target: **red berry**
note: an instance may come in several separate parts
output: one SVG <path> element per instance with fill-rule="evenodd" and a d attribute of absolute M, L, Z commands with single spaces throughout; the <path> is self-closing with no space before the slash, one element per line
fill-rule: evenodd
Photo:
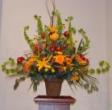
<path fill-rule="evenodd" d="M 65 31 L 64 34 L 65 37 L 69 37 L 69 35 L 70 35 L 68 31 Z"/>
<path fill-rule="evenodd" d="M 26 59 L 25 58 L 21 56 L 22 57 L 18 57 L 17 59 L 17 63 L 22 64 L 20 63 L 24 63 L 22 62 Z"/>

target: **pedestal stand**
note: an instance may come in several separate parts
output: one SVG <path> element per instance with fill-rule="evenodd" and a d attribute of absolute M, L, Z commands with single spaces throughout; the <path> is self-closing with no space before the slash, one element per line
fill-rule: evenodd
<path fill-rule="evenodd" d="M 76 100 L 73 98 L 69 96 L 60 96 L 56 97 L 46 96 L 38 96 L 34 98 L 34 101 L 39 104 L 39 109 L 37 110 L 70 110 L 70 104 L 73 104 Z"/>

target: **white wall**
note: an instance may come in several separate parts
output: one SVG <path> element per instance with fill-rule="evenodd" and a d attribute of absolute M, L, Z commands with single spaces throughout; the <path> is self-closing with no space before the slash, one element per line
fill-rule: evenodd
<path fill-rule="evenodd" d="M 1 31 L 1 18 L 2 6 L 2 0 L 0 0 L 0 29 Z M 2 32 L 0 32 L 0 33 L 1 33 Z"/>
<path fill-rule="evenodd" d="M 107 0 L 107 50 L 109 61 L 112 62 L 112 0 Z M 110 110 L 112 110 L 112 73 L 111 75 L 112 71 L 111 69 L 109 76 L 109 87 L 110 99 L 109 103 L 110 102 L 109 104 Z"/>
<path fill-rule="evenodd" d="M 2 17 L 2 26 L 0 44 L 0 63 L 4 61 L 7 58 L 11 56 L 16 57 L 24 53 L 23 51 L 29 50 L 28 49 L 28 47 L 24 39 L 23 34 L 23 27 L 28 24 L 30 25 L 32 30 L 31 33 L 33 34 L 35 27 L 33 16 L 35 14 L 41 15 L 44 21 L 44 22 L 48 24 L 48 17 L 47 12 L 45 6 L 45 0 L 3 0 Z M 106 5 L 106 0 L 56 0 L 56 3 L 59 10 L 63 13 L 63 17 L 69 16 L 71 15 L 75 17 L 73 24 L 78 27 L 84 27 L 90 37 L 90 38 L 92 42 L 89 56 L 91 60 L 91 64 L 96 67 L 97 60 L 101 60 L 102 59 L 107 58 L 106 41 L 106 34 L 107 30 L 106 28 L 107 24 L 106 19 L 107 14 L 106 13 L 106 9 L 107 3 Z M 13 91 L 12 87 L 14 83 L 14 78 L 7 78 L 1 71 L 0 78 L 0 109 L 5 110 L 36 110 L 37 105 L 33 102 L 33 97 L 37 95 L 37 93 L 34 93 L 30 90 L 29 92 L 28 88 L 30 84 L 29 81 L 25 82 L 26 83 L 21 84 L 17 91 Z M 109 77 L 105 75 L 99 77 L 99 91 L 100 92 L 89 95 L 83 90 L 79 89 L 76 90 L 74 94 L 73 94 L 68 86 L 65 81 L 62 90 L 62 94 L 65 95 L 70 95 L 76 98 L 77 100 L 76 104 L 73 105 L 71 109 L 72 110 L 76 109 L 77 110 L 109 110 L 109 103 L 108 94 L 109 96 L 107 77 Z M 39 87 L 38 95 L 39 94 L 44 94 L 45 92 L 44 83 L 42 83 Z"/>

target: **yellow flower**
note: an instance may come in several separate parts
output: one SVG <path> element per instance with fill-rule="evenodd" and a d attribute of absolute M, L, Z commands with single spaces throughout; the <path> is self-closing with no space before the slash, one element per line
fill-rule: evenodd
<path fill-rule="evenodd" d="M 79 79 L 78 75 L 74 74 L 73 75 L 71 78 L 71 81 L 78 81 Z"/>
<path fill-rule="evenodd" d="M 56 33 L 52 33 L 51 35 L 50 33 L 50 39 L 54 41 L 56 41 L 59 37 L 60 36 Z"/>
<path fill-rule="evenodd" d="M 51 33 L 56 33 L 57 31 L 57 30 L 56 26 L 50 26 L 49 28 Z"/>
<path fill-rule="evenodd" d="M 41 59 L 43 60 L 39 60 L 37 61 L 37 65 L 35 66 L 37 66 L 39 71 L 43 69 L 44 67 L 46 71 L 47 70 L 48 70 L 52 68 L 48 63 L 49 59 L 48 61 L 46 58 Z"/>

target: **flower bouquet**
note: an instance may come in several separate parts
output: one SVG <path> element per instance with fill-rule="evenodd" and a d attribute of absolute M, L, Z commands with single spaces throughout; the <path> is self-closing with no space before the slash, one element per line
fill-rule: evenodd
<path fill-rule="evenodd" d="M 66 80 L 70 86 L 73 85 L 77 87 L 78 86 L 85 89 L 89 93 L 93 92 L 94 91 L 98 91 L 98 88 L 96 83 L 97 79 L 93 76 L 96 73 L 104 73 L 108 71 L 110 67 L 109 63 L 105 61 L 100 61 L 98 67 L 94 69 L 90 67 L 90 61 L 87 57 L 87 52 L 90 46 L 90 41 L 85 31 L 81 28 L 82 29 L 77 29 L 72 26 L 72 22 L 73 18 L 72 16 L 68 17 L 64 20 L 62 20 L 60 13 L 55 9 L 55 5 L 53 4 L 54 8 L 51 15 L 49 15 L 50 17 L 50 23 L 49 25 L 45 25 L 43 24 L 41 16 L 39 16 L 35 15 L 34 18 L 36 22 L 36 26 L 37 30 L 36 31 L 36 35 L 31 38 L 28 34 L 29 26 L 24 27 L 24 35 L 25 39 L 29 46 L 31 51 L 26 55 L 21 56 L 17 58 L 17 60 L 11 58 L 7 61 L 2 64 L 2 71 L 3 71 L 9 76 L 14 76 L 17 78 L 14 85 L 14 89 L 18 89 L 16 88 L 18 87 L 20 82 L 24 81 L 27 77 L 31 79 L 31 87 L 32 85 L 34 91 L 36 91 L 39 84 L 42 80 L 46 81 L 47 80 L 54 80 L 58 79 L 58 83 L 60 79 L 61 81 Z M 74 38 L 76 34 L 77 33 L 78 33 L 82 36 L 79 41 Z M 49 14 L 49 9 L 48 12 Z"/>

